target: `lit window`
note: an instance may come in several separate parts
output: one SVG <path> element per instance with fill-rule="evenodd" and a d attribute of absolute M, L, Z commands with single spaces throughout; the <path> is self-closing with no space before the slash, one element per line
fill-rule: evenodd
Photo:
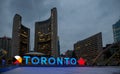
<path fill-rule="evenodd" d="M 88 44 L 85 44 L 85 46 L 88 46 Z"/>

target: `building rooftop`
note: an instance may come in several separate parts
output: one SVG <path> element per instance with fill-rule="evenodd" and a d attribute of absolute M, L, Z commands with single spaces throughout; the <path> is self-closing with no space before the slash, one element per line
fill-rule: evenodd
<path fill-rule="evenodd" d="M 26 55 L 45 55 L 45 54 L 38 52 L 28 52 L 30 53 L 26 53 Z"/>

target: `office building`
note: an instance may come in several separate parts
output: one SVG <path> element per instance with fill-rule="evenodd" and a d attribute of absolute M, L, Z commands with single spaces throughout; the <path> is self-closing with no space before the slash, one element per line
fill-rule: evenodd
<path fill-rule="evenodd" d="M 0 50 L 5 50 L 6 54 L 4 56 L 5 58 L 9 58 L 10 54 L 11 46 L 11 38 L 4 36 L 5 37 L 0 37 Z M 1 54 L 1 56 L 2 56 L 2 55 Z"/>
<path fill-rule="evenodd" d="M 113 30 L 114 42 L 119 42 L 120 40 L 120 20 L 113 25 Z"/>
<path fill-rule="evenodd" d="M 34 48 L 35 52 L 39 52 L 45 54 L 49 56 L 57 57 L 59 55 L 58 48 L 58 42 L 57 27 L 57 10 L 58 9 L 55 8 L 51 9 L 51 14 L 50 18 L 44 21 L 36 22 L 35 25 L 35 40 L 34 40 L 35 42 L 34 45 L 35 43 Z"/>
<path fill-rule="evenodd" d="M 74 51 L 77 59 L 79 59 L 81 57 L 85 59 L 86 60 L 86 64 L 88 65 L 92 65 L 94 59 L 97 55 L 99 51 L 100 52 L 102 49 L 102 33 L 101 32 L 99 33 L 94 35 L 86 39 L 79 41 L 78 42 L 74 44 Z"/>
<path fill-rule="evenodd" d="M 13 22 L 12 38 L 12 43 L 11 56 L 12 57 L 16 55 L 20 55 L 20 56 L 24 55 L 24 54 L 29 52 L 29 48 L 30 38 L 30 29 L 26 27 L 23 25 L 22 24 L 22 17 L 20 15 L 16 14 L 14 17 Z"/>

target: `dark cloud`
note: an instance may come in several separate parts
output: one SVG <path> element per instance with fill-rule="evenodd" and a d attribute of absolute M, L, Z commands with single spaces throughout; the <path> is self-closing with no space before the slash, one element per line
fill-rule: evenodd
<path fill-rule="evenodd" d="M 48 19 L 50 15 L 50 9 L 54 7 L 57 7 L 58 13 L 58 33 L 60 38 L 61 52 L 65 52 L 68 49 L 73 49 L 73 45 L 76 41 L 84 39 L 99 32 L 102 32 L 103 34 L 103 40 L 104 44 L 113 42 L 112 31 L 112 25 L 120 19 L 120 0 L 1 0 L 0 3 L 0 36 L 8 35 L 10 38 L 12 34 L 12 28 L 13 18 L 16 13 L 20 14 L 22 17 L 22 22 L 23 24 L 31 29 L 31 49 L 33 49 L 34 43 L 34 24 L 36 21 L 40 21 Z"/>

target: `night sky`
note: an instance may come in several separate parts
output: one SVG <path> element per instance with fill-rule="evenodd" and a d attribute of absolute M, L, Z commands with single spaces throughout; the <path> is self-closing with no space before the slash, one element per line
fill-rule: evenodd
<path fill-rule="evenodd" d="M 58 36 L 59 34 L 61 53 L 62 53 L 69 49 L 72 50 L 73 50 L 73 44 L 80 40 L 82 40 L 99 32 L 102 32 L 103 36 L 103 43 L 104 45 L 108 43 L 113 43 L 113 36 L 112 25 L 116 23 L 120 18 L 120 0 L 0 0 L 0 37 L 6 36 L 8 37 L 12 37 L 12 32 L 13 18 L 16 13 L 21 15 L 22 17 L 22 24 L 30 28 L 30 34 L 31 34 L 30 38 L 31 44 L 30 42 L 31 50 L 33 50 L 34 46 L 34 32 L 35 22 L 40 21 L 42 21 L 48 19 L 50 16 L 50 12 L 53 7 L 55 7 L 57 8 L 58 16 Z"/>

